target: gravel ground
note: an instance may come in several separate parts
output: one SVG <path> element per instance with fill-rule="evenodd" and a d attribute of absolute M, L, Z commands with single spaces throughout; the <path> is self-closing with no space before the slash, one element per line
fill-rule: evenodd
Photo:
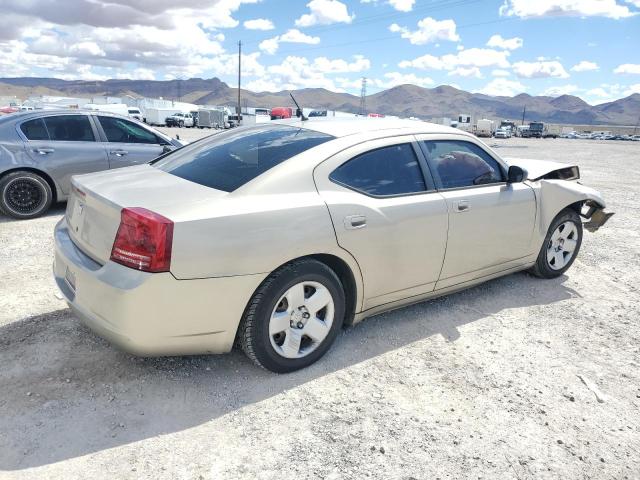
<path fill-rule="evenodd" d="M 0 473 L 2 479 L 138 479 L 306 479 L 563 478 L 640 479 L 640 343 L 639 312 L 640 242 L 640 143 L 513 139 L 498 141 L 498 151 L 505 156 L 578 161 L 584 182 L 602 191 L 615 215 L 599 233 L 586 233 L 580 256 L 565 277 L 543 282 L 524 273 L 511 275 L 451 296 L 376 316 L 342 333 L 324 359 L 304 371 L 279 376 L 257 369 L 237 351 L 228 355 L 143 359 L 119 352 L 84 328 L 57 297 L 51 274 L 53 226 L 63 213 L 61 206 L 42 219 L 19 222 L 0 217 Z M 189 139 L 209 131 L 183 130 L 180 138 Z"/>

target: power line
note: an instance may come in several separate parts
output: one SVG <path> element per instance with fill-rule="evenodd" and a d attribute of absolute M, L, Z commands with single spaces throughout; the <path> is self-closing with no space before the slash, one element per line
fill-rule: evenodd
<path fill-rule="evenodd" d="M 357 44 L 361 44 L 377 42 L 400 38 L 396 35 L 392 35 L 390 36 L 380 37 L 372 39 L 365 39 L 329 45 L 323 45 L 312 47 L 305 47 L 277 52 L 277 53 L 272 56 L 285 55 L 293 53 L 341 47 Z M 491 24 L 500 23 L 514 20 L 514 18 L 504 18 L 504 19 L 461 25 L 457 27 L 458 30 Z"/>

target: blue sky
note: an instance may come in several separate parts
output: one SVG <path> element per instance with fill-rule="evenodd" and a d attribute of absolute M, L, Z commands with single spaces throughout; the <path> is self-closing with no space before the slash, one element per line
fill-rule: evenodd
<path fill-rule="evenodd" d="M 237 41 L 243 41 L 243 86 L 255 91 L 274 91 L 290 88 L 319 87 L 359 94 L 361 77 L 367 77 L 369 94 L 404 82 L 429 87 L 445 84 L 492 95 L 575 93 L 593 105 L 640 92 L 640 0 L 309 0 L 65 0 L 65 10 L 57 0 L 3 0 L 6 26 L 0 34 L 0 76 L 51 76 L 69 79 L 137 78 L 162 79 L 217 76 L 231 85 L 236 85 Z"/>

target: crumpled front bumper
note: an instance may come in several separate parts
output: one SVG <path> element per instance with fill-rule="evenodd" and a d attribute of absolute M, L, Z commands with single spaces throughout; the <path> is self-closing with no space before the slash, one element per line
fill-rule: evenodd
<path fill-rule="evenodd" d="M 601 207 L 594 202 L 585 202 L 585 212 L 583 209 L 582 216 L 589 220 L 583 223 L 584 228 L 590 232 L 595 232 L 601 227 L 613 216 L 615 212 L 606 212 L 604 208 Z"/>

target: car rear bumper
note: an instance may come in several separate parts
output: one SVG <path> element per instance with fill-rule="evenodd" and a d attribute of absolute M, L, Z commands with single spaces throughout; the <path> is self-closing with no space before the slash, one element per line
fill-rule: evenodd
<path fill-rule="evenodd" d="M 178 280 L 170 273 L 150 273 L 142 272 L 108 261 L 103 266 L 85 255 L 71 240 L 64 218 L 55 227 L 55 258 L 53 269 L 55 281 L 70 307 L 81 321 L 98 334 L 125 351 L 144 356 L 220 353 L 228 352 L 232 348 L 237 328 L 248 301 L 266 274 L 187 280 Z"/>

